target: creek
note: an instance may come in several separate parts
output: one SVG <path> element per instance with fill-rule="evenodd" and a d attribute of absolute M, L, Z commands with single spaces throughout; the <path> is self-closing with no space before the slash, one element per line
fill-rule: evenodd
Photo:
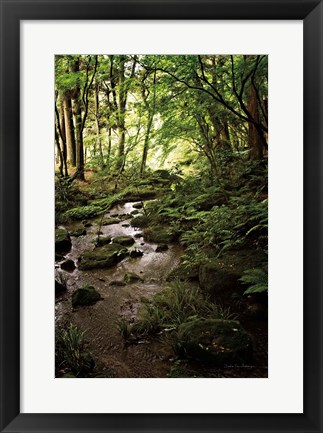
<path fill-rule="evenodd" d="M 114 206 L 103 217 L 121 216 L 120 222 L 100 227 L 100 219 L 91 220 L 92 225 L 86 228 L 86 235 L 77 237 L 71 236 L 72 247 L 65 257 L 74 261 L 76 268 L 71 272 L 63 271 L 67 279 L 67 292 L 62 296 L 56 299 L 55 310 L 56 325 L 67 325 L 72 322 L 86 332 L 86 338 L 89 343 L 89 349 L 95 359 L 96 365 L 94 373 L 95 377 L 166 377 L 170 369 L 170 362 L 174 355 L 171 349 L 158 337 L 151 341 L 141 341 L 137 344 L 125 345 L 124 340 L 119 331 L 117 325 L 118 320 L 124 318 L 131 322 L 135 319 L 143 299 L 149 299 L 156 293 L 163 290 L 168 273 L 179 264 L 183 251 L 182 247 L 178 244 L 169 244 L 168 250 L 161 252 L 155 252 L 157 244 L 145 241 L 140 229 L 131 226 L 129 214 L 136 209 L 132 206 L 137 202 L 131 202 Z M 77 266 L 77 259 L 83 252 L 94 249 L 99 229 L 103 236 L 109 236 L 114 237 L 124 235 L 135 237 L 135 247 L 143 252 L 142 257 L 126 258 L 113 267 L 104 269 L 79 270 Z M 94 286 L 103 299 L 94 305 L 75 309 L 72 308 L 71 298 L 74 290 L 85 285 Z M 126 272 L 136 273 L 144 280 L 123 286 L 109 285 L 113 281 L 123 279 Z M 59 269 L 59 260 L 55 267 Z"/>

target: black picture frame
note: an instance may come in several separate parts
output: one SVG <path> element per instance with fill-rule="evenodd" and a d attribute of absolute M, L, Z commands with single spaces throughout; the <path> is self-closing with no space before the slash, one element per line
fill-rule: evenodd
<path fill-rule="evenodd" d="M 0 198 L 1 202 L 0 251 L 0 267 L 1 289 L 0 293 L 1 353 L 0 378 L 1 382 L 0 421 L 0 432 L 150 432 L 288 432 L 323 432 L 322 415 L 323 411 L 322 360 L 322 184 L 323 91 L 323 2 L 316 0 L 114 0 L 81 0 L 74 2 L 70 0 L 0 0 L 1 12 L 1 111 Z M 304 266 L 304 414 L 126 414 L 20 414 L 20 316 L 19 301 L 20 279 L 19 271 L 20 231 L 20 152 L 19 143 L 20 93 L 19 89 L 20 75 L 20 20 L 55 20 L 61 19 L 90 20 L 101 19 L 208 19 L 303 20 L 304 30 Z"/>

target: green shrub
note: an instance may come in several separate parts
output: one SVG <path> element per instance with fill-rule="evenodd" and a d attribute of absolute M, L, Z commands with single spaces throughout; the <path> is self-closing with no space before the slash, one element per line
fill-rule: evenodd
<path fill-rule="evenodd" d="M 81 331 L 76 325 L 70 324 L 66 329 L 56 330 L 55 358 L 56 360 L 56 369 L 69 369 L 76 377 L 87 373 L 93 369 L 94 363 L 92 356 L 85 348 L 85 331 Z"/>

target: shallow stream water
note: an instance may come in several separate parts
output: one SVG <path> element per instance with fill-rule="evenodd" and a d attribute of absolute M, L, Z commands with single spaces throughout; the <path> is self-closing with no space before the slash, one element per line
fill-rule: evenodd
<path fill-rule="evenodd" d="M 104 217 L 118 216 L 122 215 L 122 220 L 118 223 L 100 227 L 100 219 L 90 221 L 92 225 L 86 229 L 86 235 L 78 237 L 71 237 L 72 243 L 72 249 L 65 257 L 74 261 L 76 268 L 73 272 L 64 272 L 67 279 L 67 293 L 56 299 L 55 312 L 56 323 L 60 325 L 74 323 L 86 332 L 86 337 L 89 343 L 89 348 L 96 362 L 95 375 L 99 377 L 166 377 L 170 369 L 173 356 L 172 349 L 160 342 L 158 337 L 153 341 L 143 341 L 133 345 L 126 345 L 115 323 L 123 317 L 130 321 L 134 320 L 143 298 L 150 298 L 156 293 L 163 289 L 168 273 L 179 264 L 183 249 L 179 244 L 170 244 L 168 250 L 163 252 L 155 252 L 157 244 L 146 241 L 143 236 L 135 238 L 136 244 L 131 248 L 137 248 L 143 252 L 143 256 L 134 258 L 127 257 L 112 268 L 81 271 L 77 268 L 77 259 L 85 251 L 93 249 L 99 228 L 103 236 L 107 235 L 113 237 L 121 235 L 128 235 L 133 237 L 141 233 L 140 229 L 132 227 L 128 215 L 134 210 L 132 202 L 113 207 Z M 71 299 L 73 291 L 85 285 L 93 285 L 103 298 L 94 305 L 76 309 L 72 308 Z M 126 272 L 132 272 L 143 278 L 143 282 L 138 282 L 124 286 L 114 286 L 109 284 L 114 280 L 122 280 Z M 55 264 L 59 271 L 59 261 Z"/>

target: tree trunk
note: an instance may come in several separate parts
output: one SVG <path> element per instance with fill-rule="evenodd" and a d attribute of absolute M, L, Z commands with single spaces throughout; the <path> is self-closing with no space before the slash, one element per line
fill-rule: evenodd
<path fill-rule="evenodd" d="M 82 122 L 82 111 L 80 101 L 80 88 L 76 88 L 73 97 L 73 104 L 75 120 L 75 127 L 76 149 L 76 178 L 81 179 L 79 180 L 84 180 L 84 150 L 83 145 Z"/>
<path fill-rule="evenodd" d="M 76 149 L 74 129 L 73 116 L 72 107 L 72 103 L 71 98 L 69 93 L 65 93 L 63 100 L 64 116 L 65 125 L 65 129 L 67 148 L 67 159 L 70 164 L 74 167 L 76 166 Z"/>
<path fill-rule="evenodd" d="M 149 113 L 147 128 L 146 132 L 145 137 L 143 152 L 140 170 L 140 176 L 142 177 L 146 167 L 147 158 L 148 154 L 149 143 L 150 133 L 152 125 L 154 114 L 155 113 Z"/>
<path fill-rule="evenodd" d="M 117 170 L 121 170 L 122 172 L 125 163 L 124 159 L 125 155 L 125 116 L 126 106 L 127 92 L 125 84 L 125 78 L 124 71 L 126 56 L 120 56 L 119 72 L 118 77 L 119 75 L 119 83 L 118 106 L 118 157 L 116 166 Z"/>
<path fill-rule="evenodd" d="M 97 135 L 96 141 L 97 147 L 99 151 L 100 159 L 100 164 L 101 168 L 104 168 L 105 164 L 104 163 L 104 159 L 103 155 L 102 144 L 100 134 L 99 104 L 99 85 L 97 82 L 95 85 L 95 95 L 94 99 L 95 111 L 96 136 Z"/>

